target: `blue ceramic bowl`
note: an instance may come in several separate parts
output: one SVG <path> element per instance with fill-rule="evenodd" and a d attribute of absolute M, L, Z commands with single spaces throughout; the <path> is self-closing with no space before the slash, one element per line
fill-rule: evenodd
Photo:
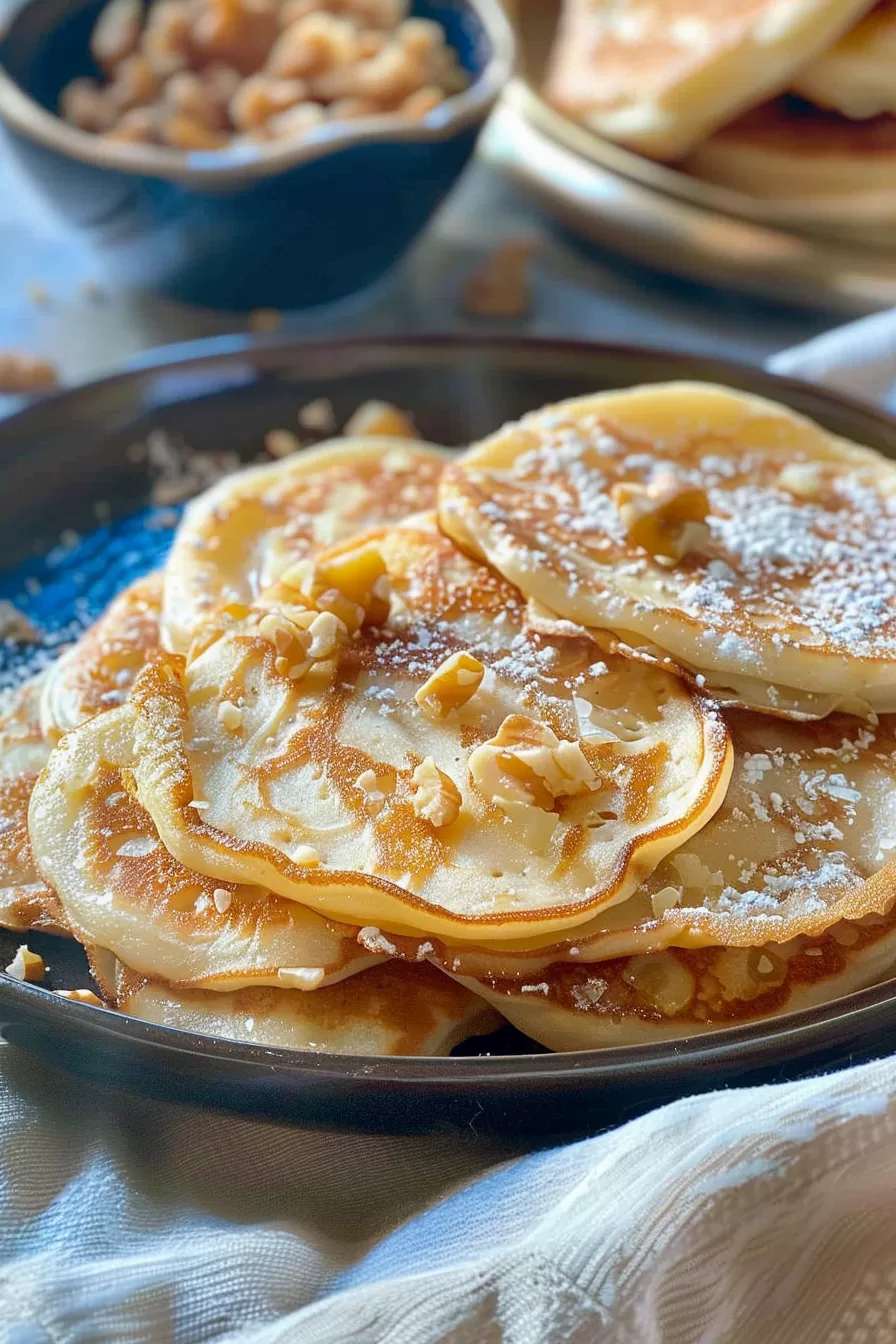
<path fill-rule="evenodd" d="M 414 12 L 440 20 L 472 78 L 470 87 L 415 123 L 384 116 L 324 126 L 300 142 L 187 154 L 160 147 L 116 143 L 80 131 L 54 115 L 60 90 L 75 76 L 94 72 L 89 54 L 89 35 L 104 0 L 25 0 L 0 36 L 0 119 L 10 146 L 46 196 L 70 222 L 88 231 L 101 248 L 106 274 L 113 283 L 158 291 L 186 301 L 216 307 L 296 308 L 328 302 L 369 285 L 396 263 L 455 182 L 472 153 L 478 132 L 512 70 L 514 37 L 499 0 L 419 0 Z"/>

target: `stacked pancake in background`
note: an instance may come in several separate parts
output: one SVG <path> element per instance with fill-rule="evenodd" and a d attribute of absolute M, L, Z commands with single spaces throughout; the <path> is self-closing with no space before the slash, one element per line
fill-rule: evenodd
<path fill-rule="evenodd" d="M 836 203 L 849 199 L 873 220 L 882 221 L 896 214 L 896 115 L 892 75 L 896 58 L 896 4 L 891 0 L 746 0 L 722 5 L 696 0 L 686 6 L 670 0 L 566 0 L 545 87 L 548 101 L 604 136 L 651 158 L 675 162 L 696 176 L 749 195 L 781 202 Z"/>
<path fill-rule="evenodd" d="M 675 1038 L 807 1007 L 884 978 L 896 963 L 896 763 L 896 467 L 869 450 L 836 439 L 782 407 L 715 387 L 678 384 L 607 393 L 541 410 L 456 457 L 408 439 L 348 439 L 230 477 L 189 506 L 165 569 L 123 593 L 93 630 L 9 705 L 0 736 L 2 922 L 14 927 L 65 929 L 85 945 L 105 1002 L 137 1017 L 260 1043 L 367 1054 L 438 1054 L 506 1019 L 553 1050 Z"/>

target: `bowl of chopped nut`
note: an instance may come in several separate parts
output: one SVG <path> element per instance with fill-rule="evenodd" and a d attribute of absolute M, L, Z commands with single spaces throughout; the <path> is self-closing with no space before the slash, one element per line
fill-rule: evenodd
<path fill-rule="evenodd" d="M 306 307 L 331 301 L 370 285 L 396 263 L 460 175 L 472 152 L 480 129 L 512 70 L 513 34 L 498 0 L 211 0 L 28 0 L 12 14 L 0 39 L 0 121 L 11 149 L 57 210 L 96 241 L 109 281 L 215 307 Z"/>

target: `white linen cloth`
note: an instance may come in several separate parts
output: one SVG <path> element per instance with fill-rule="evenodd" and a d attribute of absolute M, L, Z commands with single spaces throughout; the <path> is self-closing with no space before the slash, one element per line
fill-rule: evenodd
<path fill-rule="evenodd" d="M 688 1098 L 579 1144 L 520 1157 L 521 1146 L 477 1137 L 391 1138 L 327 1134 L 141 1100 L 68 1077 L 8 1046 L 0 1047 L 0 1341 L 4 1344 L 558 1344 L 879 1344 L 896 1340 L 896 1058 L 813 1080 Z M 863 321 L 775 358 L 772 366 L 887 402 L 896 379 L 896 318 L 886 315 Z"/>

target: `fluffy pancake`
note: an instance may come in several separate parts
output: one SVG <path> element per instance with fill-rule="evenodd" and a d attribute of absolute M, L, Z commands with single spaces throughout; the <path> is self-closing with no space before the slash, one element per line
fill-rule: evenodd
<path fill-rule="evenodd" d="M 134 773 L 139 794 L 169 851 L 189 867 L 216 877 L 262 885 L 342 921 L 467 940 L 555 936 L 631 893 L 661 858 L 707 821 L 722 799 L 730 768 L 730 743 L 714 706 L 662 671 L 595 655 L 594 644 L 582 636 L 549 640 L 524 629 L 524 601 L 511 585 L 457 551 L 429 517 L 369 535 L 319 557 L 314 573 L 344 575 L 328 600 L 345 612 L 352 571 L 377 560 L 391 591 L 391 608 L 319 657 L 304 656 L 295 624 L 260 608 L 199 641 L 189 662 L 160 657 L 137 676 L 130 701 L 136 716 Z M 271 601 L 307 600 L 287 573 Z M 317 613 L 286 605 L 297 622 Z"/>
<path fill-rule="evenodd" d="M 546 96 L 562 111 L 581 120 L 597 132 L 652 157 L 669 160 L 681 156 L 740 111 L 787 87 L 797 71 L 829 46 L 870 8 L 869 0 L 731 0 L 693 0 L 684 8 L 679 0 L 566 0 L 546 83 Z"/>
<path fill-rule="evenodd" d="M 491 1002 L 514 1026 L 554 1051 L 643 1044 L 685 1037 L 798 1011 L 842 997 L 883 979 L 896 968 L 896 910 L 885 916 L 867 916 L 857 923 L 838 923 L 816 938 L 796 938 L 787 943 L 755 948 L 672 949 L 588 966 L 554 965 L 523 982 L 465 978 L 461 981 Z"/>
<path fill-rule="evenodd" d="M 40 707 L 41 728 L 48 741 L 55 742 L 66 732 L 102 712 L 124 701 L 136 674 L 148 656 L 159 645 L 159 620 L 162 592 L 162 575 L 153 573 L 128 586 L 77 643 L 65 651 L 46 673 Z"/>
<path fill-rule="evenodd" d="M 43 879 L 35 863 L 27 827 L 29 802 L 35 782 L 49 755 L 49 748 L 42 735 L 39 718 L 42 680 L 39 676 L 6 694 L 0 714 L 0 926 L 19 931 L 34 929 L 53 932 L 66 932 L 64 915 L 57 897 Z"/>
<path fill-rule="evenodd" d="M 850 225 L 890 223 L 896 213 L 896 117 L 887 113 L 858 122 L 794 98 L 781 98 L 760 106 L 714 134 L 690 153 L 681 168 L 700 178 L 744 194 L 772 201 L 805 214 L 810 206 L 813 219 L 837 216 Z"/>
<path fill-rule="evenodd" d="M 129 1015 L 178 1029 L 254 1044 L 322 1053 L 392 1056 L 448 1055 L 453 1047 L 469 1037 L 489 1033 L 501 1025 L 499 1015 L 478 996 L 427 966 L 412 966 L 389 961 L 335 985 L 305 995 L 294 990 L 251 988 L 229 993 L 177 989 L 118 968 L 116 1007 Z"/>
<path fill-rule="evenodd" d="M 657 866 L 634 895 L 574 930 L 574 936 L 548 949 L 466 948 L 433 940 L 426 956 L 449 971 L 477 976 L 530 977 L 556 960 L 582 963 L 653 952 L 672 945 L 695 948 L 717 945 L 748 948 L 787 943 L 798 937 L 819 938 L 834 923 L 889 916 L 896 900 L 896 719 L 886 715 L 875 728 L 842 714 L 814 723 L 789 723 L 746 712 L 726 715 L 734 746 L 734 765 L 725 800 L 711 820 Z M 392 953 L 413 959 L 422 954 L 418 943 L 397 940 Z"/>
<path fill-rule="evenodd" d="M 128 768 L 133 762 L 133 717 L 126 708 L 108 711 L 69 734 L 55 750 L 31 797 L 30 826 L 35 856 L 43 874 L 57 892 L 72 930 L 83 943 L 101 946 L 138 972 L 178 984 L 226 990 L 248 985 L 287 986 L 313 990 L 355 973 L 379 959 L 356 943 L 357 929 L 331 926 L 311 910 L 253 886 L 219 882 L 186 869 L 167 853 L 148 814 L 133 796 Z"/>
<path fill-rule="evenodd" d="M 444 458 L 437 448 L 410 440 L 379 436 L 332 441 L 270 465 L 245 470 L 227 478 L 192 502 L 182 520 L 166 565 L 163 611 L 163 642 L 170 651 L 186 653 L 196 626 L 222 604 L 252 602 L 291 562 L 365 528 L 398 519 L 432 506 Z"/>
<path fill-rule="evenodd" d="M 792 85 L 793 92 L 822 108 L 830 109 L 849 118 L 860 119 L 896 112 L 896 91 L 892 75 L 896 67 L 896 0 L 882 0 L 832 46 L 802 69 Z"/>
<path fill-rule="evenodd" d="M 679 383 L 600 394 L 548 408 L 500 431 L 446 470 L 440 492 L 440 522 L 466 551 L 485 558 L 530 597 L 558 616 L 610 632 L 627 647 L 652 646 L 710 686 L 745 678 L 781 689 L 779 711 L 808 712 L 800 697 L 830 697 L 808 705 L 811 712 L 862 702 L 881 712 L 896 706 L 896 467 L 869 450 L 833 437 L 808 420 L 772 402 L 710 385 Z"/>

